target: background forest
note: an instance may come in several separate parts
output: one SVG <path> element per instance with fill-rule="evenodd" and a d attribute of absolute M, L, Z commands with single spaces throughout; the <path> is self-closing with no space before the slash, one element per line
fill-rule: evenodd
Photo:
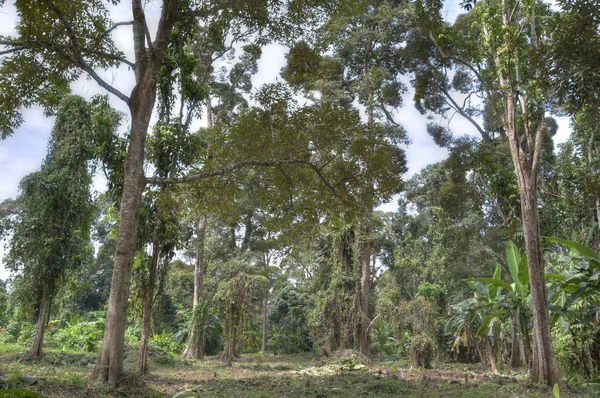
<path fill-rule="evenodd" d="M 413 369 L 441 368 L 447 363 L 478 364 L 492 373 L 527 372 L 532 381 L 551 385 L 597 385 L 600 368 L 600 10 L 595 0 L 559 0 L 552 5 L 533 0 L 464 0 L 464 13 L 451 23 L 443 20 L 441 0 L 382 1 L 158 1 L 151 21 L 147 3 L 132 1 L 132 21 L 112 21 L 108 3 L 94 0 L 46 0 L 34 3 L 17 1 L 18 19 L 14 34 L 0 37 L 0 130 L 6 139 L 23 123 L 22 109 L 39 104 L 55 121 L 41 169 L 22 178 L 19 197 L 0 203 L 0 235 L 6 242 L 5 264 L 12 276 L 0 284 L 0 341 L 6 352 L 28 350 L 27 357 L 40 358 L 45 351 L 82 353 L 82 364 L 93 367 L 92 378 L 116 386 L 134 369 L 143 375 L 158 367 L 211 357 L 231 367 L 251 353 L 340 356 L 347 372 L 391 360 L 405 361 Z M 429 120 L 425 131 L 449 156 L 406 179 L 406 153 L 413 150 L 399 109 L 413 106 Z M 252 86 L 264 46 L 277 42 L 287 47 L 286 64 L 275 83 Z M 129 93 L 104 78 L 116 67 L 128 67 L 135 83 Z M 80 97 L 69 88 L 83 75 L 104 90 L 104 95 Z M 563 144 L 554 144 L 558 117 L 570 119 L 570 136 Z M 452 119 L 462 119 L 477 134 L 466 134 L 451 127 Z M 106 182 L 106 191 L 92 194 L 92 182 L 99 174 Z M 379 205 L 397 200 L 397 211 L 382 212 Z M 403 103 L 407 92 L 413 93 L 411 103 Z M 116 46 L 128 40 L 129 51 Z"/>

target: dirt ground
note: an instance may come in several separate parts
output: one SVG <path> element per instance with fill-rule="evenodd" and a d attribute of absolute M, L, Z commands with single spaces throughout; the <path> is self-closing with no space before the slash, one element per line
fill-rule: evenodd
<path fill-rule="evenodd" d="M 351 357 L 322 357 L 314 355 L 288 355 L 254 354 L 244 355 L 230 367 L 213 358 L 197 361 L 161 360 L 161 364 L 151 360 L 150 373 L 144 376 L 135 375 L 135 355 L 129 354 L 126 359 L 127 375 L 117 388 L 89 381 L 94 359 L 91 355 L 54 352 L 47 353 L 42 360 L 33 360 L 22 354 L 13 352 L 0 352 L 0 397 L 230 397 L 399 397 L 553 397 L 552 387 L 529 383 L 526 372 L 507 371 L 496 376 L 476 365 L 438 363 L 430 370 L 414 369 L 400 360 L 389 358 L 367 365 Z M 584 386 L 565 385 L 560 388 L 560 397 L 585 397 L 600 396 L 600 392 Z"/>

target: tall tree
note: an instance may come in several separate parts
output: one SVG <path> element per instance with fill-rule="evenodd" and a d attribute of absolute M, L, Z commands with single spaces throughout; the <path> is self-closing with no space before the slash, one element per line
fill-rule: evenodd
<path fill-rule="evenodd" d="M 45 329 L 51 305 L 61 283 L 70 271 L 80 267 L 91 259 L 90 231 L 94 213 L 90 192 L 91 179 L 90 162 L 95 156 L 93 136 L 93 126 L 90 109 L 86 101 L 79 97 L 67 97 L 61 102 L 50 141 L 48 154 L 40 170 L 25 177 L 21 183 L 23 204 L 11 243 L 9 255 L 9 265 L 13 271 L 21 271 L 30 288 L 36 292 L 35 305 L 37 316 L 36 332 L 30 353 L 34 356 L 41 356 Z"/>
<path fill-rule="evenodd" d="M 380 124 L 385 127 L 387 135 L 397 137 L 404 134 L 403 129 L 393 118 L 393 110 L 403 105 L 401 95 L 405 88 L 400 78 L 404 72 L 401 43 L 405 41 L 409 26 L 406 16 L 406 5 L 402 2 L 393 1 L 375 2 L 366 0 L 355 2 L 340 2 L 335 4 L 334 10 L 322 26 L 317 29 L 317 33 L 311 43 L 299 42 L 291 49 L 283 76 L 296 88 L 301 89 L 314 99 L 319 92 L 319 101 L 349 104 L 356 100 L 366 109 L 366 125 Z M 360 320 L 357 326 L 360 352 L 370 357 L 370 349 L 368 329 L 370 323 L 369 304 L 371 277 L 370 273 L 373 241 L 372 220 L 373 209 L 379 202 L 372 177 L 372 171 L 365 168 L 365 183 L 362 188 L 354 191 L 361 208 L 353 216 L 361 220 L 357 237 L 361 242 L 361 251 L 354 254 L 360 258 L 361 274 L 359 297 L 357 303 Z M 365 151 L 375 156 L 378 150 L 373 134 L 365 137 Z"/>
<path fill-rule="evenodd" d="M 584 186 L 594 201 L 596 223 L 600 226 L 600 194 L 598 154 L 600 146 L 600 131 L 599 127 L 600 117 L 600 66 L 596 60 L 600 57 L 600 12 L 595 2 L 587 0 L 557 1 L 563 11 L 553 16 L 553 39 L 551 47 L 552 65 L 551 77 L 556 89 L 560 105 L 573 116 L 574 129 L 573 140 L 581 152 L 582 158 L 586 160 L 587 167 Z"/>
<path fill-rule="evenodd" d="M 120 204 L 119 231 L 116 245 L 115 262 L 102 348 L 91 376 L 115 385 L 123 376 L 124 338 L 128 295 L 136 243 L 142 194 L 147 180 L 144 175 L 144 164 L 146 137 L 155 102 L 159 75 L 176 21 L 201 15 L 232 14 L 247 26 L 266 26 L 271 18 L 278 15 L 279 2 L 262 1 L 249 3 L 244 1 L 190 3 L 179 0 L 163 0 L 155 37 L 151 36 L 142 0 L 133 0 L 131 4 L 132 21 L 112 22 L 107 7 L 115 1 L 80 0 L 75 2 L 63 0 L 45 0 L 34 7 L 29 3 L 18 2 L 16 6 L 20 17 L 16 29 L 16 37 L 0 38 L 2 62 L 0 69 L 0 83 L 3 87 L 0 104 L 0 128 L 3 138 L 12 133 L 14 127 L 22 123 L 21 107 L 39 103 L 50 113 L 56 108 L 57 99 L 69 89 L 69 84 L 84 74 L 128 106 L 131 124 L 124 173 L 122 197 Z M 129 96 L 104 80 L 98 70 L 116 66 L 127 66 L 135 73 L 135 85 Z M 115 46 L 110 33 L 124 26 L 132 26 L 134 61 L 128 60 Z"/>

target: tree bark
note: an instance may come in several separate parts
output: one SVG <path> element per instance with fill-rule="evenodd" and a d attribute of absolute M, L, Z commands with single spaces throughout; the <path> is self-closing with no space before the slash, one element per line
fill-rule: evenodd
<path fill-rule="evenodd" d="M 488 354 L 489 360 L 491 367 L 493 373 L 498 374 L 498 369 L 496 363 L 496 359 L 494 355 L 494 351 L 489 339 L 489 337 L 485 336 L 484 335 L 485 343 L 485 348 Z"/>
<path fill-rule="evenodd" d="M 205 242 L 207 223 L 207 215 L 201 215 L 197 228 L 198 240 L 198 249 L 195 269 L 194 274 L 194 286 L 193 311 L 192 320 L 186 347 L 181 357 L 183 359 L 194 358 L 203 359 L 204 355 L 204 335 L 203 330 L 204 326 L 200 321 L 201 316 L 199 307 L 202 303 L 202 299 L 203 279 L 205 266 L 204 262 L 205 256 Z"/>
<path fill-rule="evenodd" d="M 151 329 L 153 304 L 154 302 L 154 293 L 156 282 L 156 276 L 158 267 L 159 255 L 159 236 L 158 225 L 154 230 L 152 254 L 148 282 L 143 284 L 144 293 L 143 294 L 144 301 L 143 308 L 143 317 L 141 335 L 138 356 L 138 369 L 141 374 L 145 374 L 147 371 L 148 345 Z"/>
<path fill-rule="evenodd" d="M 362 256 L 361 261 L 362 269 L 360 303 L 360 316 L 359 339 L 359 349 L 360 353 L 371 359 L 371 351 L 368 328 L 369 328 L 369 295 L 371 275 L 371 254 L 372 242 L 369 238 L 362 246 Z"/>
<path fill-rule="evenodd" d="M 266 351 L 267 335 L 267 319 L 268 305 L 269 289 L 270 288 L 266 287 L 263 295 L 262 306 L 262 340 L 261 351 L 264 352 Z"/>
<path fill-rule="evenodd" d="M 546 284 L 544 274 L 545 262 L 543 256 L 537 204 L 537 196 L 533 187 L 528 186 L 521 195 L 523 225 L 529 270 L 533 318 L 533 354 L 531 370 L 531 377 L 536 382 L 552 385 L 560 381 L 553 351 L 547 300 Z"/>
<path fill-rule="evenodd" d="M 38 317 L 36 325 L 36 331 L 32 347 L 30 351 L 30 355 L 34 357 L 41 357 L 43 353 L 43 343 L 45 331 L 46 320 L 50 305 L 50 296 L 48 287 L 44 286 L 41 299 L 38 313 Z"/>
<path fill-rule="evenodd" d="M 123 193 L 120 205 L 120 218 L 111 288 L 108 305 L 103 343 L 91 376 L 92 380 L 101 380 L 115 386 L 123 376 L 124 344 L 129 288 L 136 245 L 142 194 L 146 183 L 143 169 L 145 154 L 146 137 L 156 98 L 157 82 L 173 27 L 176 20 L 177 1 L 164 0 L 155 40 L 150 53 L 146 53 L 146 46 L 143 10 L 140 0 L 132 0 L 132 8 L 134 16 L 134 43 L 136 63 L 136 85 L 133 90 L 128 104 L 131 116 L 131 126 L 130 139 L 125 162 Z"/>
<path fill-rule="evenodd" d="M 510 322 L 511 326 L 511 368 L 518 368 L 523 367 L 527 365 L 527 360 L 526 362 L 524 347 L 521 334 L 517 327 L 515 319 L 511 318 Z"/>

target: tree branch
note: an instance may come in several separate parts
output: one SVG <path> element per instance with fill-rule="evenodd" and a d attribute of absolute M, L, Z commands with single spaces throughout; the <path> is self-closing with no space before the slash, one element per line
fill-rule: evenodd
<path fill-rule="evenodd" d="M 87 63 L 84 58 L 76 36 L 72 27 L 60 9 L 52 1 L 44 0 L 54 12 L 65 28 L 70 39 L 73 52 L 73 54 L 76 58 L 74 63 L 83 70 L 104 89 L 113 94 L 126 103 L 129 103 L 129 98 L 118 90 L 103 80 Z"/>
<path fill-rule="evenodd" d="M 309 167 L 314 170 L 317 175 L 332 193 L 336 197 L 344 203 L 348 202 L 338 194 L 336 188 L 339 184 L 332 185 L 325 177 L 317 166 L 309 161 L 300 159 L 289 159 L 287 160 L 257 161 L 253 160 L 249 160 L 233 163 L 221 169 L 200 173 L 196 173 L 180 177 L 168 178 L 150 177 L 146 177 L 146 183 L 151 184 L 177 184 L 197 181 L 208 178 L 220 176 L 248 167 L 256 166 L 268 167 L 286 165 L 304 165 Z M 353 176 L 347 179 L 355 177 Z"/>
<path fill-rule="evenodd" d="M 108 36 L 111 32 L 121 26 L 133 25 L 134 22 L 132 21 L 127 21 L 123 22 L 119 22 L 114 24 L 99 37 L 99 40 L 101 40 Z"/>

